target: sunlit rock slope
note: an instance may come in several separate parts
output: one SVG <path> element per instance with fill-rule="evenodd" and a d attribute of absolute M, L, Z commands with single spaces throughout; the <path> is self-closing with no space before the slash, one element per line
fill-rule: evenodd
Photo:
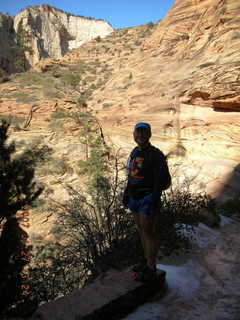
<path fill-rule="evenodd" d="M 62 184 L 67 183 L 77 187 L 86 181 L 78 176 L 78 160 L 84 158 L 84 147 L 79 141 L 79 133 L 84 123 L 77 125 L 63 116 L 62 110 L 69 113 L 79 107 L 82 113 L 89 112 L 97 118 L 103 130 L 105 139 L 112 147 L 120 148 L 124 159 L 134 145 L 132 134 L 133 125 L 138 121 L 147 121 L 151 123 L 153 131 L 152 143 L 169 155 L 169 161 L 175 185 L 180 184 L 185 180 L 195 192 L 205 191 L 215 197 L 222 198 L 238 196 L 240 189 L 240 164 L 239 129 L 240 121 L 239 92 L 239 51 L 240 37 L 239 33 L 240 21 L 238 17 L 240 12 L 240 2 L 235 0 L 215 1 L 194 1 L 182 0 L 176 2 L 165 18 L 156 25 L 149 24 L 133 28 L 116 30 L 104 38 L 91 40 L 67 53 L 63 58 L 42 60 L 29 72 L 12 76 L 10 81 L 0 85 L 0 116 L 11 114 L 23 121 L 16 125 L 12 137 L 17 139 L 19 144 L 37 139 L 53 148 L 55 158 L 62 161 L 61 165 L 48 164 L 53 170 L 40 170 L 40 179 L 54 190 L 52 197 L 63 201 L 67 196 Z M 63 168 L 57 172 L 56 166 Z M 66 163 L 71 170 L 67 170 Z"/>
<path fill-rule="evenodd" d="M 16 63 L 12 56 L 13 49 L 13 45 L 21 47 L 18 51 L 24 48 L 24 53 L 26 57 L 25 68 L 28 68 L 34 65 L 42 59 L 49 58 L 60 58 L 65 55 L 68 51 L 79 46 L 88 41 L 97 37 L 104 37 L 113 31 L 111 25 L 106 21 L 93 18 L 88 18 L 71 14 L 47 5 L 42 5 L 38 6 L 30 6 L 20 12 L 14 17 L 4 15 L 0 15 L 0 44 L 0 65 L 5 71 L 10 72 L 17 71 L 14 67 Z"/>
<path fill-rule="evenodd" d="M 153 127 L 153 141 L 167 152 L 181 156 L 180 162 L 186 165 L 185 172 L 189 171 L 200 189 L 205 186 L 207 191 L 217 195 L 222 194 L 223 190 L 230 195 L 233 189 L 239 185 L 239 170 L 240 150 L 239 146 L 240 102 L 240 84 L 239 79 L 240 63 L 240 39 L 239 26 L 240 2 L 236 0 L 214 1 L 202 1 L 178 0 L 167 15 L 156 27 L 151 36 L 146 39 L 142 47 L 142 51 L 134 56 L 125 63 L 124 67 L 117 72 L 107 84 L 106 89 L 96 94 L 96 98 L 90 105 L 95 106 L 100 99 L 111 102 L 113 110 L 103 111 L 100 115 L 106 127 L 109 127 L 110 134 L 119 146 L 130 145 L 132 127 L 133 123 L 139 120 L 145 120 L 151 122 Z M 130 72 L 132 76 L 130 83 L 125 79 Z M 124 82 L 130 84 L 126 87 L 119 85 Z"/>

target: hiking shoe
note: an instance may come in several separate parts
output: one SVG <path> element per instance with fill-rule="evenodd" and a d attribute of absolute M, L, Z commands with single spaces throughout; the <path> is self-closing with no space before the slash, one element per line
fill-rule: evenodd
<path fill-rule="evenodd" d="M 144 266 L 146 267 L 140 271 L 133 272 L 132 277 L 133 280 L 138 281 L 146 282 L 147 281 L 151 281 L 155 279 L 156 279 L 157 274 L 156 271 L 156 266 L 154 270 L 149 268 L 148 266 Z"/>
<path fill-rule="evenodd" d="M 139 272 L 145 269 L 147 265 L 147 263 L 145 260 L 144 262 L 140 262 L 137 264 L 131 267 L 131 270 L 134 272 Z"/>

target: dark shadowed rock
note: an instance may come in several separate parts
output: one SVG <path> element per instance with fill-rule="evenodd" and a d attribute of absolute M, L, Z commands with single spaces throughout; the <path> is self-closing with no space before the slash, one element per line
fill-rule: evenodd
<path fill-rule="evenodd" d="M 51 320 L 87 320 L 106 319 L 113 320 L 120 319 L 125 315 L 132 311 L 138 306 L 145 302 L 156 292 L 164 292 L 165 271 L 158 270 L 158 279 L 147 283 L 136 282 L 131 279 L 129 269 L 122 272 L 111 271 L 109 275 L 99 279 L 90 285 L 81 290 L 77 290 L 70 294 L 64 297 L 43 305 L 36 311 L 31 320 L 42 320 L 46 319 Z"/>

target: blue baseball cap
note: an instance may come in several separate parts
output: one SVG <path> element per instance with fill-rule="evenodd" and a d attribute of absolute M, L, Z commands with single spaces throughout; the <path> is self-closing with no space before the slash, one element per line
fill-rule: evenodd
<path fill-rule="evenodd" d="M 142 122 L 140 122 L 136 124 L 134 128 L 135 129 L 142 128 L 149 129 L 147 130 L 151 131 L 151 127 L 150 124 Z"/>

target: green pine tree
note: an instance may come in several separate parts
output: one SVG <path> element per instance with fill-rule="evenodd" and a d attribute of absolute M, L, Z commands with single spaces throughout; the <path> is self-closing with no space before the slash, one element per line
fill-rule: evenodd
<path fill-rule="evenodd" d="M 30 41 L 31 37 L 29 31 L 25 30 L 23 26 L 22 22 L 20 22 L 16 34 L 16 45 L 12 47 L 16 55 L 15 62 L 15 66 L 18 71 L 22 72 L 27 70 L 27 62 L 25 53 L 28 52 L 32 55 L 32 49 L 30 45 Z"/>
<path fill-rule="evenodd" d="M 14 299 L 21 294 L 21 288 L 22 282 L 21 273 L 25 264 L 27 263 L 23 256 L 23 252 L 27 252 L 25 240 L 26 232 L 20 227 L 19 222 L 16 216 L 17 212 L 25 206 L 29 205 L 39 196 L 43 189 L 34 180 L 34 166 L 36 162 L 36 157 L 28 150 L 20 154 L 16 153 L 15 142 L 8 143 L 8 132 L 10 124 L 4 121 L 0 125 L 0 224 L 1 228 L 0 231 L 0 311 L 3 310 L 16 300 Z"/>

